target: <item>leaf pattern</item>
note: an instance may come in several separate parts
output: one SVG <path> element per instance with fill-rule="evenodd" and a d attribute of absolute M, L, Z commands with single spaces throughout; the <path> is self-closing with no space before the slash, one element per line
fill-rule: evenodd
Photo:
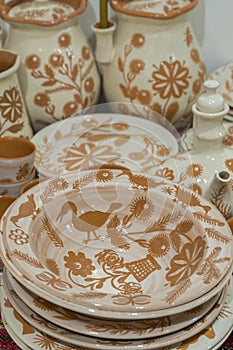
<path fill-rule="evenodd" d="M 42 220 L 43 227 L 47 234 L 49 239 L 53 242 L 55 246 L 59 248 L 64 246 L 63 243 L 62 239 L 60 238 L 59 231 L 57 231 L 53 228 L 52 224 L 46 214 L 42 219 L 41 222 Z"/>
<path fill-rule="evenodd" d="M 31 257 L 26 253 L 24 253 L 15 249 L 12 253 L 13 255 L 19 259 L 23 260 L 24 261 L 28 264 L 33 266 L 37 268 L 43 268 L 43 266 L 40 262 L 40 261 L 36 259 Z"/>

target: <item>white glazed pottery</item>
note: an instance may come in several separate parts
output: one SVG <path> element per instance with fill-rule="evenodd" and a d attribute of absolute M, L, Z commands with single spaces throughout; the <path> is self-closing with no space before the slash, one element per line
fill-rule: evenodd
<path fill-rule="evenodd" d="M 62 299 L 67 308 L 90 315 L 95 311 L 96 316 L 106 317 L 108 310 L 112 318 L 144 317 L 151 317 L 153 311 L 161 310 L 165 312 L 179 305 L 183 305 L 215 288 L 232 269 L 232 233 L 227 223 L 215 206 L 185 187 L 163 181 L 159 178 L 140 175 L 122 170 L 99 169 L 48 180 L 40 183 L 40 191 L 35 187 L 29 190 L 14 203 L 3 222 L 3 241 L 9 256 L 18 271 L 24 275 L 36 286 L 53 296 L 53 300 Z M 179 258 L 187 260 L 185 266 L 189 266 L 189 260 L 194 258 L 191 270 L 179 267 Z M 215 273 L 206 268 L 209 263 L 211 259 Z M 219 256 L 217 260 L 212 259 L 214 252 Z M 83 295 L 84 290 L 89 293 Z M 27 206 L 27 211 L 22 211 Z"/>
<path fill-rule="evenodd" d="M 10 1 L 6 4 L 1 0 L 0 15 L 10 26 L 7 37 L 3 46 L 8 49 L 13 49 L 22 57 L 22 63 L 19 70 L 19 79 L 27 108 L 34 130 L 37 131 L 43 127 L 55 121 L 63 119 L 95 103 L 98 99 L 100 88 L 100 79 L 96 64 L 87 40 L 77 20 L 77 16 L 85 10 L 87 1 L 83 0 L 78 1 L 74 0 L 54 1 L 39 0 L 33 1 Z"/>
<path fill-rule="evenodd" d="M 107 102 L 131 103 L 132 111 L 136 112 L 139 105 L 144 107 L 144 113 L 149 110 L 158 112 L 178 127 L 189 125 L 192 115 L 191 108 L 201 90 L 202 84 L 205 79 L 205 66 L 202 59 L 199 46 L 189 20 L 189 12 L 197 5 L 197 0 L 185 0 L 173 2 L 167 0 L 157 1 L 145 0 L 141 1 L 111 0 L 110 3 L 118 18 L 117 26 L 112 22 L 107 29 L 100 29 L 97 22 L 92 27 L 97 39 L 96 58 L 102 65 L 104 94 Z M 111 37 L 115 29 L 113 44 L 111 49 Z M 106 41 L 106 56 L 105 51 L 101 49 Z"/>

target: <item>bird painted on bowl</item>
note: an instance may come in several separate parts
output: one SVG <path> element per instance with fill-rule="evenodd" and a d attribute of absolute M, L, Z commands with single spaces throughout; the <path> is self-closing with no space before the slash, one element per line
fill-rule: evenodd
<path fill-rule="evenodd" d="M 67 202 L 63 204 L 59 214 L 58 213 L 57 219 L 61 222 L 66 214 L 70 212 L 72 213 L 72 223 L 75 229 L 79 231 L 87 233 L 87 239 L 82 242 L 86 244 L 91 240 L 91 232 L 94 236 L 94 239 L 99 240 L 101 237 L 96 234 L 96 230 L 103 226 L 114 211 L 121 207 L 121 203 L 111 203 L 107 211 L 103 212 L 98 210 L 90 210 L 84 213 L 79 213 L 78 207 L 75 203 L 71 201 L 67 201 Z"/>

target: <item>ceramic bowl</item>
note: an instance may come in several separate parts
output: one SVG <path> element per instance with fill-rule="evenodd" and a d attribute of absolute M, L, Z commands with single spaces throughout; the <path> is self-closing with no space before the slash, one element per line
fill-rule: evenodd
<path fill-rule="evenodd" d="M 34 179 L 36 175 L 36 171 L 34 167 L 28 177 L 29 178 L 24 179 L 23 181 L 11 182 L 0 183 L 0 195 L 4 195 L 17 196 L 17 198 L 20 194 L 21 188 Z"/>
<path fill-rule="evenodd" d="M 0 184 L 7 183 L 5 182 L 12 183 L 22 181 L 28 178 L 32 171 L 33 171 L 35 154 L 36 152 L 36 146 L 29 140 L 25 138 L 5 136 L 6 137 L 0 137 Z"/>
<path fill-rule="evenodd" d="M 2 195 L 4 196 L 0 196 L 0 220 L 1 218 L 7 209 L 17 198 L 16 196 L 6 196 Z M 2 271 L 3 267 L 3 263 L 0 257 L 0 271 Z"/>

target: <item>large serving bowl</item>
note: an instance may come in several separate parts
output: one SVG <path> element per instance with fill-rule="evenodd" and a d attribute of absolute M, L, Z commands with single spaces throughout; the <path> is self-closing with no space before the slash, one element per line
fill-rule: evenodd
<path fill-rule="evenodd" d="M 2 254 L 4 261 L 10 260 L 16 269 L 25 277 L 24 281 L 29 289 L 38 288 L 56 303 L 63 302 L 63 306 L 82 313 L 92 315 L 94 309 L 97 316 L 116 318 L 131 318 L 133 314 L 137 318 L 155 317 L 155 313 L 159 310 L 161 315 L 176 308 L 184 309 L 185 305 L 200 298 L 219 285 L 226 275 L 232 272 L 233 251 L 231 230 L 225 219 L 213 205 L 187 188 L 157 178 L 135 173 L 126 169 L 97 169 L 47 180 L 29 190 L 18 199 L 7 213 L 3 223 L 1 242 Z M 6 257 L 5 249 L 10 259 Z"/>

